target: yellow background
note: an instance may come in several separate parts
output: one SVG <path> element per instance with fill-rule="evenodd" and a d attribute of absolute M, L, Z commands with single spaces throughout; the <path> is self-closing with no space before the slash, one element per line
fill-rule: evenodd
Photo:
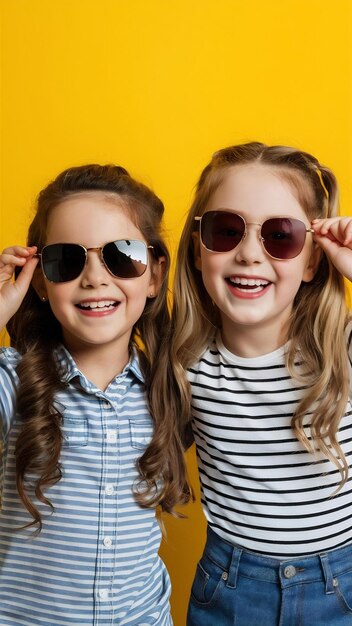
<path fill-rule="evenodd" d="M 2 116 L 0 246 L 24 242 L 35 194 L 64 167 L 87 162 L 114 162 L 124 165 L 132 174 L 154 188 L 166 203 L 166 225 L 168 241 L 174 251 L 198 175 L 214 151 L 220 147 L 253 139 L 295 145 L 311 152 L 335 170 L 341 186 L 341 211 L 350 214 L 352 205 L 351 81 L 351 0 L 110 0 L 2 0 L 1 93 L 1 112 Z M 204 522 L 198 503 L 187 508 L 188 520 L 166 520 L 167 538 L 162 551 L 172 577 L 174 591 L 172 601 L 175 626 L 184 626 L 186 606 L 193 573 L 204 539 Z M 192 450 L 188 458 L 192 477 L 196 483 L 195 460 Z"/>

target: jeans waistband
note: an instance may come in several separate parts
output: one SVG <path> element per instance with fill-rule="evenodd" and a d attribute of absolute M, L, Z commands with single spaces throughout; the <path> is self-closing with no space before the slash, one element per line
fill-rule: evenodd
<path fill-rule="evenodd" d="M 320 553 L 315 555 L 289 558 L 280 560 L 265 556 L 234 546 L 223 539 L 208 526 L 205 554 L 224 571 L 223 579 L 227 581 L 227 587 L 236 587 L 238 574 L 252 578 L 278 584 L 283 587 L 320 580 L 325 582 L 326 593 L 333 593 L 333 588 L 335 584 L 334 577 L 352 569 L 352 543 L 344 547 Z"/>

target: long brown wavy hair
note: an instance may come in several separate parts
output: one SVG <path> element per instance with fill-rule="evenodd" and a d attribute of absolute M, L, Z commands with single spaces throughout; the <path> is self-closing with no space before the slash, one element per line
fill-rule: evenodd
<path fill-rule="evenodd" d="M 155 254 L 155 258 L 165 257 L 165 274 L 157 298 L 147 300 L 143 314 L 132 330 L 131 341 L 139 352 L 142 369 L 145 377 L 146 393 L 150 410 L 154 423 L 154 434 L 150 443 L 138 462 L 139 480 L 135 486 L 135 497 L 142 507 L 154 507 L 158 505 L 164 510 L 171 513 L 176 503 L 189 501 L 190 491 L 186 477 L 182 447 L 173 412 L 165 413 L 162 391 L 154 389 L 154 380 L 159 364 L 157 354 L 163 344 L 162 337 L 168 330 L 170 321 L 167 299 L 167 279 L 170 262 L 167 248 L 162 238 L 161 229 L 164 207 L 162 202 L 149 188 L 133 179 L 124 168 L 113 165 L 97 165 L 93 164 L 70 168 L 58 175 L 38 196 L 36 214 L 29 228 L 27 246 L 36 245 L 39 252 L 45 244 L 48 218 L 52 209 L 65 199 L 77 193 L 99 191 L 111 197 L 118 196 Z M 23 502 L 33 519 L 27 526 L 36 525 L 39 531 L 42 526 L 41 514 L 26 489 L 26 476 L 30 473 L 36 476 L 35 493 L 36 499 L 53 507 L 43 490 L 61 479 L 62 473 L 60 462 L 62 439 L 62 415 L 54 404 L 55 394 L 63 387 L 54 356 L 54 351 L 62 341 L 62 328 L 51 311 L 50 304 L 42 302 L 31 285 L 21 305 L 7 326 L 12 346 L 23 356 L 17 370 L 20 382 L 17 399 L 17 409 L 23 421 L 15 449 L 17 489 Z"/>
<path fill-rule="evenodd" d="M 254 162 L 273 168 L 278 175 L 288 182 L 309 219 L 336 216 L 338 209 L 338 191 L 336 179 L 330 169 L 322 165 L 310 154 L 286 146 L 270 146 L 257 142 L 229 147 L 216 152 L 201 174 L 179 245 L 174 286 L 174 303 L 169 364 L 178 383 L 175 390 L 181 427 L 186 429 L 191 411 L 190 406 L 190 389 L 183 371 L 198 359 L 221 324 L 220 317 L 203 284 L 201 273 L 195 267 L 192 235 L 199 226 L 194 217 L 203 215 L 211 196 L 221 184 L 229 168 L 235 167 Z M 319 450 L 338 467 L 341 475 L 341 486 L 346 482 L 348 475 L 348 464 L 336 437 L 340 420 L 345 411 L 348 398 L 349 376 L 345 329 L 349 316 L 346 304 L 344 280 L 323 251 L 314 279 L 308 283 L 302 283 L 295 298 L 289 331 L 290 346 L 287 357 L 287 366 L 293 378 L 304 381 L 309 388 L 292 419 L 293 430 L 306 449 L 313 454 Z M 312 411 L 310 433 L 304 429 L 304 419 L 308 410 Z M 297 368 L 297 360 L 303 361 L 305 370 L 303 379 Z"/>

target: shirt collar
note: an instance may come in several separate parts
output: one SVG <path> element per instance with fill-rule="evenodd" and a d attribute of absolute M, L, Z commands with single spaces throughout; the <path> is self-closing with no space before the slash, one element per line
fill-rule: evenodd
<path fill-rule="evenodd" d="M 58 367 L 61 380 L 65 383 L 70 383 L 73 379 L 78 377 L 83 388 L 90 390 L 93 388 L 92 383 L 90 383 L 78 367 L 69 351 L 62 344 L 55 350 L 54 354 Z M 140 367 L 138 351 L 134 346 L 131 352 L 131 356 L 129 361 L 122 372 L 116 376 L 114 380 L 123 375 L 126 376 L 130 371 L 141 383 L 145 382 L 143 374 Z"/>

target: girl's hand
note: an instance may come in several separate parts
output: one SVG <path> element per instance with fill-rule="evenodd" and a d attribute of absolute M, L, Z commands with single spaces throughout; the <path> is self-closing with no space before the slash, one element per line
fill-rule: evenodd
<path fill-rule="evenodd" d="M 38 258 L 34 258 L 37 248 L 35 247 L 26 247 L 14 246 L 4 250 L 0 257 L 0 328 L 3 328 L 18 309 L 29 287 L 36 267 L 38 263 Z M 15 282 L 13 279 L 14 272 L 17 267 L 23 268 Z"/>
<path fill-rule="evenodd" d="M 314 231 L 314 241 L 323 249 L 334 265 L 345 277 L 352 281 L 352 217 L 332 217 L 334 218 L 319 219 L 313 220 L 311 226 Z"/>

